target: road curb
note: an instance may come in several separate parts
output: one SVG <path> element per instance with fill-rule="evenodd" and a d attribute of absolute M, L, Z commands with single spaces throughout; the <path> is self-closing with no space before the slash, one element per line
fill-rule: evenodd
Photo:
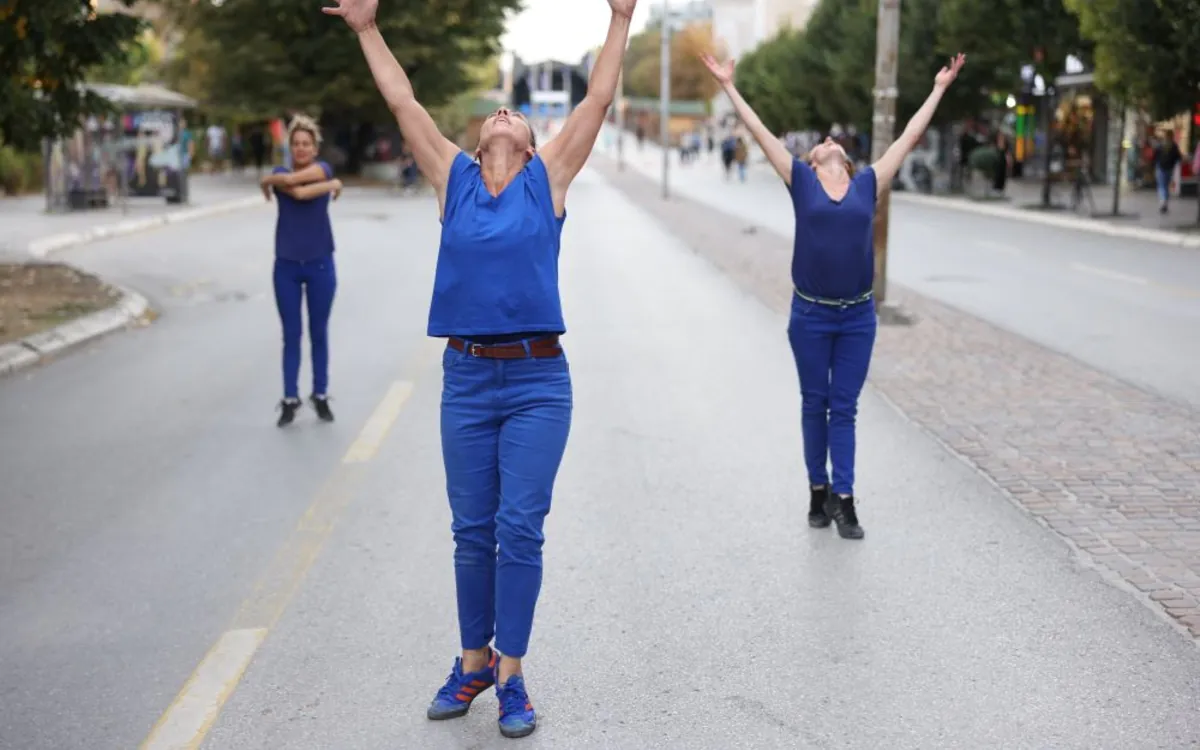
<path fill-rule="evenodd" d="M 917 194 L 895 190 L 891 196 L 898 201 L 1016 220 L 1079 231 L 1084 231 L 1107 236 L 1131 239 L 1179 247 L 1200 248 L 1200 236 L 1188 236 L 1168 231 L 1136 227 L 1117 226 L 1098 219 L 1082 219 L 1051 215 L 973 202 L 969 200 Z"/>
<path fill-rule="evenodd" d="M 126 327 L 147 316 L 150 306 L 148 300 L 138 292 L 112 284 L 108 285 L 120 291 L 122 296 L 113 306 L 69 322 L 14 343 L 0 345 L 0 377 L 30 368 L 64 352 Z M 249 196 L 198 208 L 184 209 L 159 216 L 128 220 L 83 231 L 53 235 L 30 242 L 26 248 L 28 255 L 39 261 L 58 251 L 107 239 L 134 234 L 173 224 L 186 222 L 265 204 L 261 196 Z"/>
<path fill-rule="evenodd" d="M 148 300 L 141 294 L 123 287 L 113 287 L 120 291 L 122 296 L 115 304 L 107 308 L 9 344 L 0 345 L 0 377 L 27 369 L 72 349 L 126 327 L 146 317 L 151 310 Z"/>
<path fill-rule="evenodd" d="M 107 239 L 134 234 L 165 226 L 209 217 L 241 209 L 266 204 L 262 197 L 257 195 L 226 201 L 208 206 L 186 209 L 153 217 L 127 220 L 113 224 L 100 226 L 81 232 L 64 233 L 41 238 L 30 242 L 27 247 L 28 254 L 37 259 L 42 259 L 58 251 Z"/>

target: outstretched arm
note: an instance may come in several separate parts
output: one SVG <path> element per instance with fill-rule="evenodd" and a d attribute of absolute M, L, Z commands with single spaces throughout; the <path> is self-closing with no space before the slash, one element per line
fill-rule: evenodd
<path fill-rule="evenodd" d="M 375 23 L 375 15 L 379 0 L 337 0 L 337 8 L 326 7 L 322 9 L 325 14 L 341 16 L 356 34 L 377 86 L 397 120 L 401 133 L 411 149 L 418 167 L 423 174 L 438 191 L 439 201 L 443 200 L 452 162 L 460 150 L 453 143 L 443 136 L 427 110 L 416 100 L 412 86 L 405 72 L 388 47 Z"/>
<path fill-rule="evenodd" d="M 609 0 L 612 12 L 607 38 L 598 56 L 589 81 L 587 93 L 580 105 L 574 109 L 558 136 L 540 150 L 549 175 L 556 214 L 563 215 L 566 192 L 571 182 L 582 168 L 590 155 L 609 108 L 615 96 L 630 27 L 630 21 L 637 0 Z"/>
<path fill-rule="evenodd" d="M 882 195 L 883 191 L 889 188 L 908 154 L 916 147 L 925 131 L 928 127 L 943 95 L 965 63 L 965 54 L 959 53 L 950 63 L 949 67 L 943 67 L 935 78 L 935 84 L 929 96 L 907 125 L 902 133 L 873 166 L 876 178 L 877 196 Z"/>
<path fill-rule="evenodd" d="M 787 185 L 791 184 L 794 157 L 780 141 L 772 135 L 758 116 L 737 90 L 733 82 L 734 72 L 734 61 L 730 60 L 722 64 L 709 54 L 705 54 L 700 57 L 732 102 L 737 114 L 761 148 L 775 170 Z"/>

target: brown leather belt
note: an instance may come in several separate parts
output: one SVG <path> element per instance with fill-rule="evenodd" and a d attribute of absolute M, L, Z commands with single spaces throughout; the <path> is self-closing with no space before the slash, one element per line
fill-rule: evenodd
<path fill-rule="evenodd" d="M 523 343 L 519 342 L 485 345 L 481 344 L 469 344 L 460 338 L 450 337 L 448 341 L 448 346 L 457 351 L 462 352 L 474 357 L 496 359 L 523 359 L 528 357 L 545 358 L 562 356 L 563 351 L 559 343 L 559 337 L 555 335 L 528 341 L 528 354 Z"/>

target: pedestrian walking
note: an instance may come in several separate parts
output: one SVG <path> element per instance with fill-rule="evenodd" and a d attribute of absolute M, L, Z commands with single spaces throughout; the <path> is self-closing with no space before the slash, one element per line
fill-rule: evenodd
<path fill-rule="evenodd" d="M 334 420 L 328 397 L 328 324 L 337 285 L 334 258 L 334 240 L 329 211 L 330 202 L 339 196 L 342 186 L 328 163 L 316 160 L 321 137 L 318 125 L 307 116 L 296 116 L 290 122 L 287 133 L 293 160 L 292 170 L 280 165 L 260 180 L 265 198 L 277 197 L 278 208 L 275 235 L 274 291 L 283 334 L 282 364 L 284 392 L 277 424 L 280 428 L 292 423 L 300 406 L 298 383 L 301 360 L 302 306 L 307 302 L 312 368 L 312 391 L 310 400 L 319 418 L 327 423 Z"/>
<path fill-rule="evenodd" d="M 918 143 L 945 92 L 963 66 L 966 58 L 960 54 L 937 74 L 932 92 L 896 141 L 876 163 L 857 172 L 844 148 L 828 137 L 801 159 L 794 158 L 766 127 L 734 86 L 734 61 L 720 63 L 708 54 L 703 60 L 791 193 L 796 226 L 792 264 L 793 294 L 788 334 L 798 372 L 802 399 L 802 427 L 805 461 L 811 491 L 808 524 L 821 529 L 835 522 L 842 538 L 859 539 L 865 535 L 857 515 L 854 496 L 855 428 L 858 400 L 866 379 L 878 324 L 872 293 L 874 275 L 873 224 L 877 197 L 889 187 L 906 157 Z M 832 484 L 826 465 L 832 463 Z"/>
<path fill-rule="evenodd" d="M 636 0 L 608 0 L 612 12 L 607 38 L 594 66 L 585 98 L 572 112 L 556 137 L 540 150 L 526 117 L 503 106 L 485 119 L 473 159 L 444 137 L 417 99 L 407 76 L 373 22 L 379 0 L 341 0 L 324 12 L 342 17 L 356 33 L 377 85 L 393 113 L 423 175 L 438 193 L 442 231 L 427 334 L 444 338 L 441 438 L 455 548 L 454 556 L 461 655 L 426 712 L 431 720 L 463 717 L 479 693 L 495 685 L 499 704 L 499 731 L 508 738 L 533 733 L 537 720 L 522 673 L 542 578 L 543 525 L 570 429 L 573 399 L 569 365 L 559 337 L 565 333 L 558 283 L 558 260 L 568 187 L 589 157 L 614 97 Z"/>
<path fill-rule="evenodd" d="M 1153 156 L 1158 194 L 1160 202 L 1160 214 L 1168 214 L 1170 194 L 1175 180 L 1175 171 L 1182 160 L 1182 154 L 1175 137 L 1174 131 L 1168 130 L 1154 148 Z"/>

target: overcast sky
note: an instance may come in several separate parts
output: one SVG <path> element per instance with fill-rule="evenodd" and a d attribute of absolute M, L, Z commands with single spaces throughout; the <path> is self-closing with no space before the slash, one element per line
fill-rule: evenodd
<path fill-rule="evenodd" d="M 587 50 L 603 43 L 611 14 L 607 0 L 525 0 L 525 10 L 510 21 L 503 42 L 506 50 L 514 52 L 527 62 L 535 62 L 545 59 L 555 59 L 567 62 L 577 62 Z M 662 0 L 639 0 L 633 19 L 633 29 L 644 27 L 651 6 Z"/>

